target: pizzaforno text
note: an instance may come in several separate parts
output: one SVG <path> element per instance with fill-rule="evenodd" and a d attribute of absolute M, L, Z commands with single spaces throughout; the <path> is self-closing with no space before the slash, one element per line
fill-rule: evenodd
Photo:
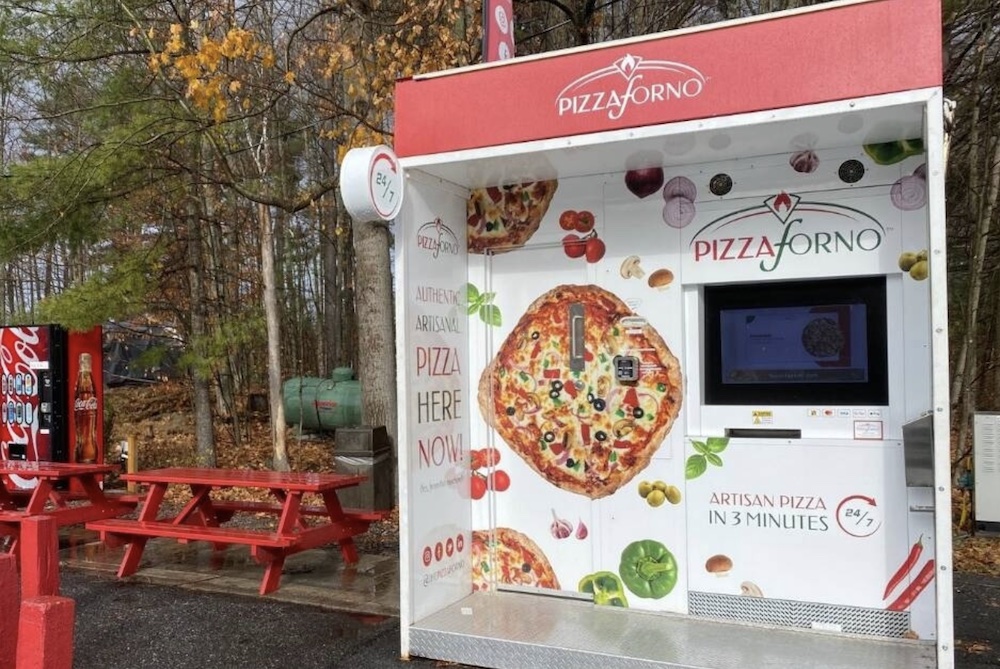
<path fill-rule="evenodd" d="M 800 218 L 783 227 L 780 239 L 774 240 L 767 236 L 748 236 L 712 239 L 694 239 L 691 245 L 695 261 L 760 260 L 759 267 L 764 272 L 774 271 L 779 265 L 786 251 L 795 256 L 839 254 L 846 252 L 872 252 L 879 248 L 882 242 L 882 232 L 874 227 L 859 230 L 799 232 L 793 232 L 793 226 L 802 222 Z"/>
<path fill-rule="evenodd" d="M 582 93 L 572 96 L 564 95 L 557 98 L 558 114 L 562 116 L 568 114 L 607 113 L 608 118 L 616 120 L 622 117 L 631 105 L 639 106 L 695 97 L 701 94 L 704 88 L 704 81 L 694 76 L 683 81 L 643 83 L 644 75 L 637 75 L 629 79 L 624 91 L 611 90 Z"/>

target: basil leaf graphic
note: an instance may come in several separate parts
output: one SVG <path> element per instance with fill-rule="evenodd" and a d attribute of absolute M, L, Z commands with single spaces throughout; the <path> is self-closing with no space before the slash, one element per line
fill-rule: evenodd
<path fill-rule="evenodd" d="M 704 442 L 693 440 L 691 442 L 694 449 L 699 453 L 704 455 L 711 452 L 706 444 Z"/>
<path fill-rule="evenodd" d="M 709 437 L 706 445 L 709 451 L 713 453 L 721 453 L 727 448 L 729 441 L 729 437 Z"/>
<path fill-rule="evenodd" d="M 705 456 L 700 454 L 690 455 L 687 461 L 685 471 L 686 479 L 690 480 L 700 476 L 707 470 L 707 462 Z"/>
<path fill-rule="evenodd" d="M 721 467 L 723 464 L 721 457 L 713 453 L 709 453 L 705 455 L 706 460 L 713 465 Z"/>
<path fill-rule="evenodd" d="M 467 286 L 467 300 L 469 304 L 480 301 L 480 293 L 478 289 L 474 284 L 468 283 Z"/>
<path fill-rule="evenodd" d="M 497 306 L 490 304 L 484 304 L 479 309 L 479 315 L 482 321 L 487 324 L 498 328 L 502 323 L 501 313 Z"/>

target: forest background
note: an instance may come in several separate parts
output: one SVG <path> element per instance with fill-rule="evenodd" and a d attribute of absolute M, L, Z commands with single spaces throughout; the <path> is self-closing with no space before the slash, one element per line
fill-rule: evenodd
<path fill-rule="evenodd" d="M 397 78 L 477 63 L 481 58 L 481 0 L 249 0 L 238 4 L 215 0 L 9 0 L 0 5 L 0 298 L 3 324 L 58 323 L 78 331 L 102 324 L 153 326 L 165 336 L 142 364 L 155 368 L 157 356 L 180 350 L 181 394 L 157 393 L 183 401 L 192 420 L 185 445 L 194 464 L 217 465 L 220 439 L 230 446 L 255 448 L 257 455 L 223 457 L 226 465 L 291 468 L 281 396 L 282 379 L 301 375 L 328 376 L 334 367 L 354 367 L 363 385 L 365 423 L 395 428 L 395 366 L 392 356 L 365 355 L 392 342 L 391 225 L 352 225 L 338 194 L 339 162 L 350 148 L 392 142 L 393 85 Z M 956 103 L 947 171 L 948 265 L 949 292 L 956 526 L 970 530 L 971 425 L 974 411 L 1000 411 L 1000 241 L 997 234 L 1000 169 L 1000 33 L 992 0 L 942 0 L 945 95 Z M 516 54 L 524 55 L 820 4 L 813 0 L 514 0 Z M 246 399 L 268 396 L 267 430 L 255 430 Z M 133 398 L 109 405 L 109 423 L 137 405 Z"/>

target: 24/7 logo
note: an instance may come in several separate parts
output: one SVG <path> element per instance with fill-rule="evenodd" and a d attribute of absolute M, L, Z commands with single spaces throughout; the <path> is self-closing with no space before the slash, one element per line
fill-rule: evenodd
<path fill-rule="evenodd" d="M 663 104 L 671 101 L 697 97 L 704 89 L 708 79 L 698 69 L 683 63 L 663 60 L 646 59 L 627 53 L 610 65 L 583 75 L 566 86 L 557 96 L 556 103 L 559 116 L 596 113 L 605 114 L 612 120 L 621 119 L 629 107 L 651 104 Z"/>

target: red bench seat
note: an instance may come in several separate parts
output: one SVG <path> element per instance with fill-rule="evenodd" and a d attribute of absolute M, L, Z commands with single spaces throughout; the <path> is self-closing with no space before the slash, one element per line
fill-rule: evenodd
<path fill-rule="evenodd" d="M 170 538 L 191 541 L 203 541 L 219 544 L 241 544 L 266 547 L 283 548 L 294 545 L 296 541 L 295 536 L 282 536 L 272 533 L 235 528 L 182 524 L 159 521 L 141 521 L 122 519 L 107 519 L 88 523 L 88 528 L 100 532 L 103 541 L 108 536 L 125 537 Z"/>

